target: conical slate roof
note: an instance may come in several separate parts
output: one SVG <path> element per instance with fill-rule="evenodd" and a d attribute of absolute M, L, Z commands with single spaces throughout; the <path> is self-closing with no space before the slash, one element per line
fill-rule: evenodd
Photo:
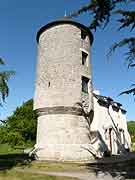
<path fill-rule="evenodd" d="M 38 32 L 37 31 L 37 36 L 36 38 L 38 43 L 39 41 L 40 35 L 45 31 L 50 28 L 57 25 L 64 24 L 71 24 L 76 26 L 81 29 L 85 30 L 88 34 L 90 38 L 91 46 L 93 42 L 93 36 L 89 28 L 84 25 L 79 23 L 79 22 L 74 21 L 70 18 L 68 16 L 64 16 L 64 17 L 58 20 L 54 21 L 51 22 L 40 28 Z"/>

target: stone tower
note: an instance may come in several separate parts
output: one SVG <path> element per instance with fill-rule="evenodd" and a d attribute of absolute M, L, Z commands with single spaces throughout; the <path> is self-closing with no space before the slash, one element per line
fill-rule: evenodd
<path fill-rule="evenodd" d="M 88 130 L 87 121 L 83 111 L 87 113 L 93 108 L 92 91 L 91 64 L 90 66 L 90 51 L 91 45 L 93 41 L 93 37 L 91 33 L 87 27 L 77 22 L 72 21 L 68 19 L 57 20 L 46 25 L 39 30 L 37 34 L 38 52 L 37 73 L 35 94 L 34 101 L 34 108 L 38 114 L 37 139 L 36 145 L 37 151 L 37 155 L 39 160 L 46 160 L 69 161 L 87 161 L 90 156 L 89 152 L 86 150 L 89 146 Z"/>

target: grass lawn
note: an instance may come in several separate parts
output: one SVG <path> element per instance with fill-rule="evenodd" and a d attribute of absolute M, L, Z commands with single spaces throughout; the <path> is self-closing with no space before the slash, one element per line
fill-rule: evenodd
<path fill-rule="evenodd" d="M 25 161 L 25 157 L 27 160 L 27 158 L 22 152 L 24 151 L 20 148 L 14 148 L 7 144 L 0 144 L 0 180 L 71 180 L 76 180 L 76 178 L 59 177 L 51 176 L 43 174 L 24 172 L 20 172 L 16 170 L 16 167 L 19 167 L 25 170 L 26 169 L 33 169 L 33 172 L 36 170 L 51 171 L 51 172 L 55 171 L 55 172 L 59 171 L 61 172 L 69 169 L 70 166 L 74 168 L 76 167 L 70 164 L 63 164 L 65 165 L 58 163 L 48 163 L 50 162 L 44 163 L 35 163 L 37 162 L 28 163 Z"/>
<path fill-rule="evenodd" d="M 28 163 L 26 159 L 28 158 L 21 152 L 23 152 L 22 149 L 16 148 L 18 149 L 13 148 L 7 144 L 0 144 L 0 180 L 78 180 L 75 178 L 61 177 L 51 176 L 44 174 L 35 173 L 34 171 L 42 170 L 46 172 L 49 171 L 54 172 L 52 171 L 59 172 L 66 171 L 76 169 L 74 168 L 79 168 L 78 164 L 77 166 L 70 163 L 66 164 L 67 163 L 52 163 L 46 162 L 44 163 L 40 162 L 36 162 Z M 24 170 L 24 172 L 17 171 L 17 167 L 18 167 Z M 29 169 L 33 171 L 34 172 L 25 172 L 25 169 Z"/>
<path fill-rule="evenodd" d="M 26 173 L 20 172 L 16 172 L 16 170 L 14 169 L 10 169 L 12 170 L 0 171 L 0 180 L 78 180 L 75 178 L 59 177 L 45 175 L 41 175 L 34 173 L 28 173 L 24 172 Z"/>
<path fill-rule="evenodd" d="M 48 172 L 50 171 L 59 172 L 66 172 L 75 171 L 84 172 L 86 170 L 86 166 L 84 164 L 80 164 L 65 162 L 62 163 L 58 162 L 54 162 L 42 161 L 44 162 L 40 161 L 42 162 L 38 161 L 33 161 L 29 166 L 29 168 L 36 169 L 44 170 Z"/>

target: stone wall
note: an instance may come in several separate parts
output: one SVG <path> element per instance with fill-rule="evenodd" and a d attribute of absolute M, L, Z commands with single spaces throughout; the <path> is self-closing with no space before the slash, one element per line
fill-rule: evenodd
<path fill-rule="evenodd" d="M 36 155 L 42 160 L 48 160 L 67 161 L 87 161 L 90 159 L 91 155 L 86 149 L 88 148 L 89 141 L 88 134 L 89 133 L 86 127 L 86 120 L 82 116 L 58 114 L 56 115 L 44 115 L 39 117 L 38 120 L 38 128 L 37 139 L 37 143 L 39 150 Z"/>
<path fill-rule="evenodd" d="M 85 97 L 87 100 L 88 109 L 91 109 L 88 107 L 93 107 L 92 94 L 92 90 L 90 60 L 90 55 L 89 51 L 90 47 L 90 40 L 88 34 L 84 40 L 81 39 L 81 28 L 69 23 L 65 23 L 50 27 L 44 31 L 42 33 L 39 38 L 38 49 L 38 56 L 37 71 L 36 86 L 34 102 L 34 108 L 38 113 L 37 141 L 36 146 L 38 150 L 37 153 L 38 159 L 43 160 L 73 161 L 85 161 L 89 159 L 91 155 L 87 150 L 89 143 L 87 124 L 86 120 L 83 116 L 81 108 L 77 103 L 82 103 L 83 98 L 82 95 L 82 76 L 88 77 L 89 81 L 89 90 Z M 82 51 L 88 54 L 88 60 L 87 65 L 82 65 Z"/>
<path fill-rule="evenodd" d="M 87 37 L 86 43 L 81 38 L 81 31 L 78 27 L 68 24 L 62 24 L 64 25 L 59 25 L 48 29 L 42 33 L 39 40 L 38 49 L 38 57 L 37 72 L 36 87 L 35 94 L 34 109 L 46 107 L 61 106 L 74 106 L 76 102 L 81 102 L 81 79 L 82 75 L 83 75 L 91 79 L 90 73 L 91 74 L 89 66 L 87 67 L 82 66 L 82 49 L 85 43 L 86 44 L 85 52 L 86 50 L 89 55 L 90 41 Z"/>

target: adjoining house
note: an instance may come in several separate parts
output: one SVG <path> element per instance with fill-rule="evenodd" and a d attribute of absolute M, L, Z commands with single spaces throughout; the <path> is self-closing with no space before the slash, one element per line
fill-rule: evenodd
<path fill-rule="evenodd" d="M 95 150 L 98 156 L 103 157 L 101 156 L 109 154 L 116 155 L 121 154 L 126 152 L 130 150 L 131 146 L 131 140 L 127 127 L 126 114 L 126 110 L 123 109 L 121 104 L 115 101 L 112 98 L 108 97 L 99 95 L 99 91 L 95 91 L 93 94 L 94 100 L 94 117 L 91 126 L 91 134 L 93 134 L 93 137 L 91 142 L 92 146 Z"/>

